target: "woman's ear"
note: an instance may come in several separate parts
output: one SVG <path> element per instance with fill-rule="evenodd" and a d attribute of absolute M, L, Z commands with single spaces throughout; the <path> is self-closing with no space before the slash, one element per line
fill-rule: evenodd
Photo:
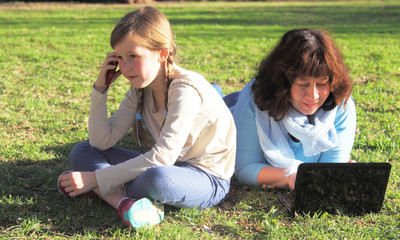
<path fill-rule="evenodd" d="M 159 56 L 159 60 L 162 62 L 166 61 L 169 55 L 169 49 L 167 48 L 163 48 L 165 49 L 160 50 Z"/>

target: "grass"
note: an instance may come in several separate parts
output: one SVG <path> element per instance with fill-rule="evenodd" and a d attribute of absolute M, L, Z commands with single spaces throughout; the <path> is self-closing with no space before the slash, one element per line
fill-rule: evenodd
<path fill-rule="evenodd" d="M 358 123 L 352 158 L 360 162 L 390 161 L 393 166 L 381 213 L 354 217 L 327 214 L 290 218 L 276 198 L 276 189 L 261 189 L 240 185 L 234 180 L 228 199 L 221 206 L 201 211 L 189 209 L 168 212 L 163 223 L 154 227 L 135 230 L 127 229 L 117 217 L 115 211 L 102 201 L 79 198 L 67 198 L 59 194 L 56 188 L 56 177 L 69 168 L 68 159 L 71 148 L 88 137 L 87 127 L 90 102 L 90 90 L 106 53 L 110 51 L 109 38 L 112 28 L 126 12 L 136 9 L 140 5 L 30 4 L 0 4 L 0 229 L 0 238 L 57 239 L 137 238 L 156 239 L 365 239 L 400 239 L 400 173 L 399 169 L 400 145 L 399 109 L 400 105 L 400 3 L 396 1 L 366 1 L 341 2 L 240 2 L 180 3 L 154 4 L 171 20 L 178 47 L 177 63 L 181 66 L 201 73 L 211 82 L 219 82 L 226 93 L 241 89 L 251 78 L 260 59 L 265 56 L 287 30 L 294 28 L 322 28 L 330 31 L 343 52 L 355 83 L 353 94 L 357 107 Z M 110 112 L 115 111 L 129 86 L 128 81 L 121 79 L 110 90 L 108 105 Z M 117 145 L 130 148 L 136 148 L 128 135 Z"/>

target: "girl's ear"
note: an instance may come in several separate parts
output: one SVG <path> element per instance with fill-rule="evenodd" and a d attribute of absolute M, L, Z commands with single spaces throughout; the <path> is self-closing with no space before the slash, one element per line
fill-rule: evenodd
<path fill-rule="evenodd" d="M 160 50 L 159 56 L 159 60 L 163 62 L 166 61 L 169 55 L 169 49 L 167 48 L 163 48 L 165 49 Z"/>

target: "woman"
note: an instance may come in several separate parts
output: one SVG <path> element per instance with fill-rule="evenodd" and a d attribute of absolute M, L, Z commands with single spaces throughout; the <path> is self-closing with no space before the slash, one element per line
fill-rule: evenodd
<path fill-rule="evenodd" d="M 259 186 L 271 186 L 281 188 L 289 187 L 294 188 L 295 179 L 298 165 L 304 162 L 349 162 L 350 154 L 354 140 L 356 125 L 356 115 L 354 103 L 351 97 L 352 83 L 340 52 L 332 40 L 327 34 L 320 31 L 307 29 L 298 29 L 287 32 L 269 55 L 261 61 L 258 71 L 254 79 L 247 84 L 241 92 L 233 113 L 237 129 L 237 148 L 235 174 L 238 180 L 243 183 Z"/>

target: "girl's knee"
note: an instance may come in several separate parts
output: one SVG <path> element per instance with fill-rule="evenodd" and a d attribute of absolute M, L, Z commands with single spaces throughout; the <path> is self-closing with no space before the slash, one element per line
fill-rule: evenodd
<path fill-rule="evenodd" d="M 88 142 L 80 142 L 73 147 L 70 153 L 70 163 L 72 167 L 72 169 L 79 169 L 79 166 L 82 161 L 83 156 L 86 154 L 87 154 L 88 149 L 92 148 Z"/>
<path fill-rule="evenodd" d="M 127 184 L 125 189 L 128 196 L 136 196 L 138 193 L 140 197 L 149 197 L 155 201 L 164 202 L 165 199 L 169 199 L 173 194 L 170 193 L 176 190 L 177 186 L 173 184 L 166 170 L 166 167 L 162 166 L 157 167 L 153 167 L 148 169 L 143 173 L 135 180 L 131 183 Z"/>
<path fill-rule="evenodd" d="M 168 186 L 171 181 L 170 174 L 168 174 L 168 168 L 164 166 L 159 166 L 157 167 L 153 167 L 146 170 L 143 174 L 143 180 L 148 187 L 153 189 L 157 189 L 158 187 L 162 187 L 164 188 Z"/>

